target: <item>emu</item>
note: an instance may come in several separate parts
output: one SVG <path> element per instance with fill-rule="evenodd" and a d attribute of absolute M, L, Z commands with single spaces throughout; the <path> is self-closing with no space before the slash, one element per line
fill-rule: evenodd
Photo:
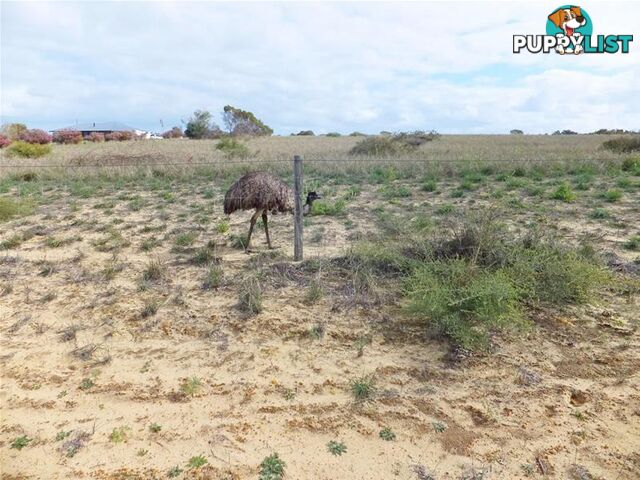
<path fill-rule="evenodd" d="M 250 244 L 252 232 L 259 215 L 262 214 L 267 242 L 269 249 L 273 248 L 269 237 L 267 213 L 287 212 L 292 213 L 294 209 L 294 194 L 290 187 L 280 179 L 266 172 L 252 172 L 241 177 L 232 185 L 226 193 L 224 201 L 224 213 L 228 215 L 238 210 L 248 210 L 255 209 L 255 213 L 251 217 L 245 252 L 250 252 Z M 310 210 L 313 202 L 321 197 L 314 192 L 309 192 L 302 213 L 307 214 Z"/>

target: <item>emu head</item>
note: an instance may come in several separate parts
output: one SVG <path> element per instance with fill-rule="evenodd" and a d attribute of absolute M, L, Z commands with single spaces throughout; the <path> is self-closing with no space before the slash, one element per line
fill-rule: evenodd
<path fill-rule="evenodd" d="M 314 191 L 308 193 L 307 197 L 306 202 L 303 208 L 303 214 L 305 215 L 309 213 L 311 209 L 312 205 L 314 201 L 323 198 Z"/>

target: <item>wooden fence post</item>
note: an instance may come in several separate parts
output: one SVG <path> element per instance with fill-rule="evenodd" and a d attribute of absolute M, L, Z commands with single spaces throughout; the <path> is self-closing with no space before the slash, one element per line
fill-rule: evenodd
<path fill-rule="evenodd" d="M 294 200 L 295 204 L 294 217 L 294 261 L 301 261 L 303 258 L 303 207 L 302 203 L 303 185 L 303 179 L 302 158 L 297 155 L 294 158 Z"/>

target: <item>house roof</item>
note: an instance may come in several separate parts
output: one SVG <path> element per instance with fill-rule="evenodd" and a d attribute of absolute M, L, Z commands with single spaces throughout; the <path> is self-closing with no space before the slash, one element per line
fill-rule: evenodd
<path fill-rule="evenodd" d="M 138 130 L 132 127 L 120 122 L 113 122 L 92 123 L 83 123 L 70 126 L 58 130 L 65 130 L 88 131 L 133 131 Z"/>

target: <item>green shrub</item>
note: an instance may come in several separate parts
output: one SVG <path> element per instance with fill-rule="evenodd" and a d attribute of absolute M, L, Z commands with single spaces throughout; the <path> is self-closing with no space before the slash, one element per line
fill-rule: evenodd
<path fill-rule="evenodd" d="M 625 243 L 625 248 L 629 250 L 636 251 L 640 251 L 640 235 L 634 235 L 626 242 Z"/>
<path fill-rule="evenodd" d="M 640 157 L 634 158 L 628 158 L 623 161 L 620 168 L 624 171 L 633 173 L 636 175 L 640 175 Z"/>
<path fill-rule="evenodd" d="M 342 442 L 338 442 L 334 440 L 328 442 L 327 446 L 328 450 L 332 455 L 336 456 L 340 456 L 345 453 L 347 452 L 347 446 Z"/>
<path fill-rule="evenodd" d="M 311 211 L 312 215 L 319 215 L 334 216 L 343 214 L 346 206 L 346 202 L 342 199 L 340 199 L 333 203 L 326 201 L 319 200 L 314 202 L 312 205 Z"/>
<path fill-rule="evenodd" d="M 16 200 L 4 197 L 0 197 L 0 222 L 7 221 L 15 217 L 30 214 L 33 210 L 33 204 L 24 200 Z"/>
<path fill-rule="evenodd" d="M 284 476 L 286 463 L 280 459 L 277 453 L 273 453 L 273 454 L 265 458 L 262 462 L 260 466 L 259 480 L 281 480 Z"/>
<path fill-rule="evenodd" d="M 15 141 L 6 149 L 10 154 L 25 158 L 36 158 L 41 157 L 50 153 L 52 148 L 50 144 L 35 144 L 29 143 L 22 141 Z"/>
<path fill-rule="evenodd" d="M 571 188 L 571 186 L 566 182 L 562 184 L 553 192 L 552 197 L 553 199 L 560 200 L 566 202 L 572 202 L 576 199 L 576 195 Z"/>
<path fill-rule="evenodd" d="M 541 244 L 528 248 L 518 246 L 513 248 L 509 255 L 507 271 L 512 283 L 516 287 L 520 297 L 524 300 L 529 301 L 542 302 L 559 305 L 571 303 L 580 303 L 588 301 L 599 286 L 607 282 L 608 276 L 605 270 L 598 265 L 596 261 L 583 255 L 578 251 L 566 249 L 547 244 Z"/>
<path fill-rule="evenodd" d="M 511 283 L 506 273 L 500 270 L 494 272 L 485 270 L 463 259 L 454 259 L 427 263 L 412 274 L 407 281 L 406 290 L 408 302 L 408 311 L 426 319 L 437 333 L 447 336 L 457 345 L 470 350 L 486 349 L 489 345 L 490 333 L 495 330 L 506 330 L 526 325 L 518 301 L 518 291 Z"/>
<path fill-rule="evenodd" d="M 218 142 L 215 149 L 222 151 L 225 156 L 229 158 L 245 158 L 249 156 L 250 152 L 247 146 L 242 143 L 236 139 L 231 137 L 222 137 Z"/>
<path fill-rule="evenodd" d="M 595 208 L 590 214 L 590 218 L 595 219 L 607 219 L 611 217 L 611 214 L 606 209 L 602 208 Z"/>
<path fill-rule="evenodd" d="M 435 192 L 437 188 L 437 182 L 434 180 L 426 180 L 422 185 L 422 190 L 426 192 Z"/>
<path fill-rule="evenodd" d="M 605 192 L 604 191 L 603 197 L 606 201 L 611 202 L 611 203 L 616 202 L 622 198 L 623 194 L 623 192 L 617 189 L 610 189 Z"/>
<path fill-rule="evenodd" d="M 640 136 L 626 136 L 616 138 L 606 141 L 602 144 L 603 148 L 618 153 L 627 153 L 631 152 L 640 151 Z"/>
<path fill-rule="evenodd" d="M 17 437 L 11 442 L 10 447 L 12 449 L 22 450 L 25 447 L 31 442 L 32 442 L 32 439 L 25 435 L 22 436 L 18 437 Z"/>
<path fill-rule="evenodd" d="M 399 198 L 405 198 L 411 196 L 411 192 L 409 188 L 403 185 L 391 184 L 382 186 L 380 190 L 384 198 L 388 199 Z"/>

